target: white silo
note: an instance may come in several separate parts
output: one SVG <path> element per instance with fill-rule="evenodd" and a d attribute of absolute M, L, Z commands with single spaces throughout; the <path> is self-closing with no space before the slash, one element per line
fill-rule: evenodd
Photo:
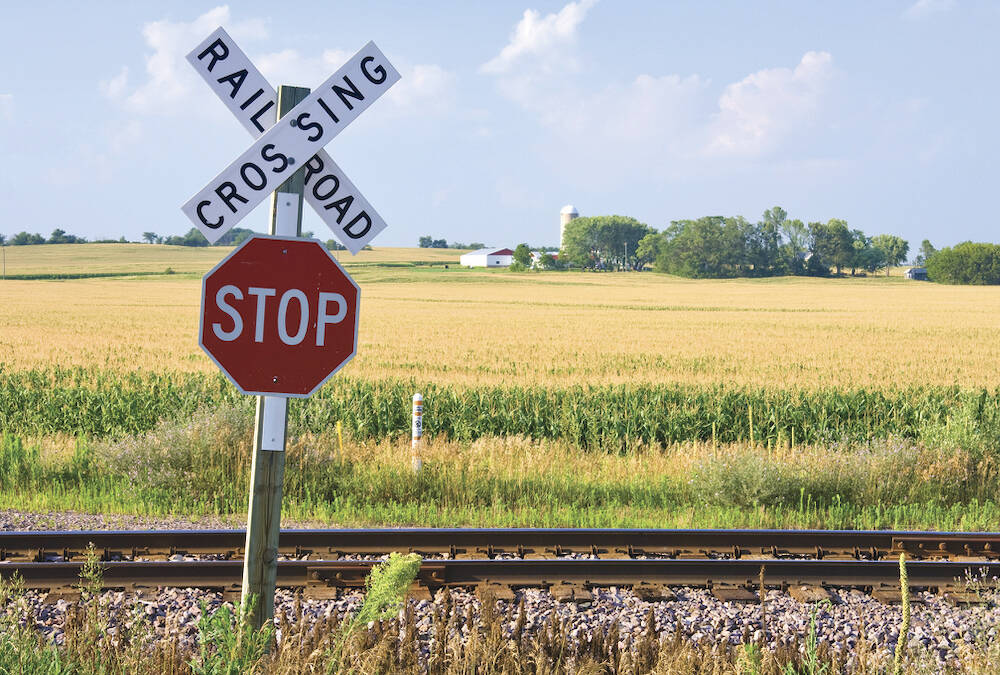
<path fill-rule="evenodd" d="M 564 242 L 565 229 L 567 224 L 575 218 L 579 217 L 579 213 L 575 206 L 568 204 L 561 209 L 560 214 L 560 249 L 562 249 Z"/>

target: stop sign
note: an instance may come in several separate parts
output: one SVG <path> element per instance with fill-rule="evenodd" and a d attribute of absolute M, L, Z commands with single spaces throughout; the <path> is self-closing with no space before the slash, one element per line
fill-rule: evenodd
<path fill-rule="evenodd" d="M 211 270 L 203 279 L 199 344 L 244 394 L 307 397 L 355 355 L 360 291 L 357 285 L 318 240 L 255 235 L 243 243 Z"/>

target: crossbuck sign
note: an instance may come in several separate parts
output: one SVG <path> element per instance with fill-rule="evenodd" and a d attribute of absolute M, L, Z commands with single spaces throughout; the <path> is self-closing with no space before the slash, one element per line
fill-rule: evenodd
<path fill-rule="evenodd" d="M 400 79 L 400 75 L 372 41 L 275 124 L 277 93 L 220 26 L 186 57 L 196 70 L 257 141 L 182 207 L 184 213 L 212 244 L 304 165 L 305 198 L 351 253 L 356 253 L 387 225 L 322 147 Z"/>

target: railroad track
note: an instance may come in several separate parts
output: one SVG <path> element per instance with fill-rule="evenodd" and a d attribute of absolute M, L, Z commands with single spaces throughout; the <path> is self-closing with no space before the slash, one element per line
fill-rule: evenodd
<path fill-rule="evenodd" d="M 627 586 L 646 599 L 670 598 L 672 586 L 701 586 L 726 599 L 749 600 L 763 573 L 766 586 L 785 588 L 813 598 L 821 597 L 828 587 L 865 588 L 888 599 L 898 595 L 898 553 L 908 553 L 909 586 L 939 591 L 958 601 L 970 601 L 967 579 L 1000 577 L 1000 533 L 976 533 L 735 530 L 400 529 L 392 530 L 283 530 L 279 544 L 278 587 L 301 589 L 313 597 L 329 597 L 361 586 L 375 561 L 358 559 L 396 551 L 420 553 L 425 559 L 412 592 L 425 597 L 442 587 L 490 586 L 498 597 L 513 597 L 514 590 L 527 587 L 546 587 L 560 599 L 587 600 L 596 587 Z M 68 532 L 0 532 L 0 577 L 22 576 L 27 587 L 49 592 L 55 597 L 74 592 L 90 545 L 101 561 L 103 586 L 141 592 L 164 586 L 212 588 L 231 596 L 239 592 L 242 573 L 243 530 L 218 531 Z"/>
<path fill-rule="evenodd" d="M 752 530 L 544 529 L 477 529 L 409 528 L 403 529 L 283 530 L 280 536 L 278 556 L 291 559 L 336 559 L 352 556 L 379 556 L 395 551 L 419 553 L 426 558 L 475 559 L 506 557 L 533 559 L 583 555 L 603 559 L 639 558 L 756 559 L 885 560 L 906 552 L 909 559 L 967 561 L 1000 560 L 1000 533 L 963 533 L 903 531 Z M 246 534 L 243 530 L 165 530 L 156 531 L 56 531 L 0 532 L 0 562 L 35 562 L 83 560 L 91 543 L 103 561 L 152 560 L 188 556 L 240 559 L 243 554 Z"/>

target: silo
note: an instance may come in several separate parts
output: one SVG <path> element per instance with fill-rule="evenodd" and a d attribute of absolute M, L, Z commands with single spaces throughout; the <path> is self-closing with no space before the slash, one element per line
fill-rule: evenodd
<path fill-rule="evenodd" d="M 564 242 L 564 237 L 566 225 L 575 218 L 579 217 L 579 213 L 574 205 L 568 204 L 561 209 L 560 214 L 560 249 L 562 249 Z"/>

